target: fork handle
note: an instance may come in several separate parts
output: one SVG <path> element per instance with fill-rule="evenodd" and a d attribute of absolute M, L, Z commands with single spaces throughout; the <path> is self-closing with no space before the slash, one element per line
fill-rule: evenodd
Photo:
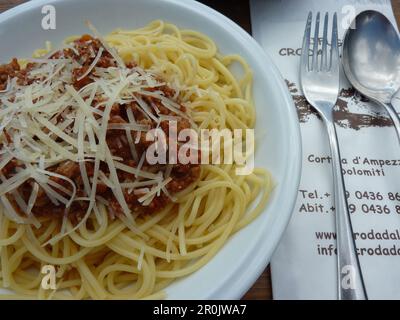
<path fill-rule="evenodd" d="M 336 130 L 333 119 L 333 113 L 329 111 L 329 115 L 323 115 L 329 136 L 332 158 L 332 164 L 334 185 L 335 207 L 336 233 L 337 248 L 338 300 L 367 300 L 367 296 L 359 261 L 357 254 L 350 217 L 342 172 L 341 159 Z"/>

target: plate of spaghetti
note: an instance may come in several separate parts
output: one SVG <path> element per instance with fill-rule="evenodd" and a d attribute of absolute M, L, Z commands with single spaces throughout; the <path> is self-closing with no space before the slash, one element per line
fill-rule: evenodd
<path fill-rule="evenodd" d="M 300 137 L 296 113 L 285 84 L 271 60 L 248 34 L 230 20 L 211 9 L 194 1 L 159 0 L 77 1 L 31 1 L 0 15 L 0 46 L 0 299 L 238 299 L 245 293 L 266 266 L 289 220 L 296 196 L 300 175 Z"/>

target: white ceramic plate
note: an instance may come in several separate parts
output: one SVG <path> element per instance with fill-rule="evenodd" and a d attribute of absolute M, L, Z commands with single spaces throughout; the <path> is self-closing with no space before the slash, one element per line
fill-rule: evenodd
<path fill-rule="evenodd" d="M 0 62 L 4 63 L 13 57 L 28 57 L 36 49 L 43 46 L 47 39 L 57 46 L 67 36 L 76 34 L 89 33 L 84 22 L 89 19 L 101 33 L 105 34 L 116 28 L 138 28 L 157 18 L 172 22 L 180 27 L 194 29 L 209 35 L 216 43 L 223 54 L 236 53 L 242 55 L 251 66 L 254 72 L 254 95 L 257 112 L 256 136 L 261 127 L 265 138 L 258 142 L 256 154 L 256 165 L 270 169 L 277 184 L 267 207 L 260 217 L 253 223 L 233 236 L 217 255 L 205 266 L 195 273 L 173 284 L 167 288 L 168 299 L 238 299 L 247 291 L 260 275 L 269 262 L 272 254 L 279 241 L 288 222 L 295 202 L 301 170 L 301 144 L 299 127 L 296 112 L 286 86 L 276 67 L 252 37 L 229 19 L 208 7 L 194 1 L 162 0 L 33 0 L 0 15 Z M 42 30 L 41 22 L 43 17 L 42 9 L 45 4 L 53 4 L 56 10 L 56 30 Z"/>

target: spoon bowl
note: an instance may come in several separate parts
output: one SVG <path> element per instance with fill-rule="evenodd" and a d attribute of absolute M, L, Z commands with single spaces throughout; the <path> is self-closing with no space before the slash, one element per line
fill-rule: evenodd
<path fill-rule="evenodd" d="M 369 10 L 361 13 L 355 18 L 355 28 L 349 28 L 346 33 L 344 39 L 342 60 L 345 73 L 349 81 L 357 91 L 385 107 L 392 119 L 400 139 L 400 118 L 391 104 L 391 100 L 400 87 L 400 40 L 396 30 L 389 20 L 382 14 L 376 11 Z"/>

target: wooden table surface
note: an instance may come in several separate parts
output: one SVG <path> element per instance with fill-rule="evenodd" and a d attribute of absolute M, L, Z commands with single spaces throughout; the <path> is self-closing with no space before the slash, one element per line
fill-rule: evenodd
<path fill-rule="evenodd" d="M 229 1 L 229 6 L 227 1 L 211 0 L 198 0 L 214 8 L 227 16 L 239 24 L 251 34 L 251 27 L 249 5 L 249 0 L 233 0 Z M 271 275 L 269 265 L 253 286 L 242 299 L 255 300 L 272 300 L 272 294 Z M 0 12 L 4 11 L 17 5 L 27 1 L 28 0 L 0 0 Z M 392 0 L 393 9 L 398 25 L 400 22 L 400 0 Z"/>

